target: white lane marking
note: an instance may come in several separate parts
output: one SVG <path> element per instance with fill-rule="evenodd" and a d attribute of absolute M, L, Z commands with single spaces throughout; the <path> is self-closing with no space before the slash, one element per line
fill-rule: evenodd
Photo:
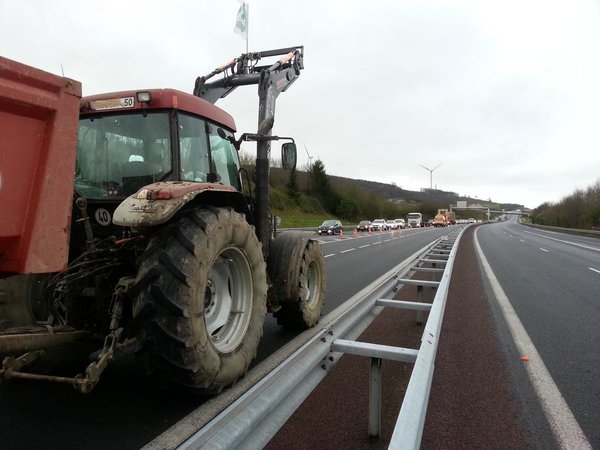
<path fill-rule="evenodd" d="M 600 274 L 600 270 L 599 270 L 589 267 L 589 270 L 591 270 Z"/>
<path fill-rule="evenodd" d="M 368 245 L 359 246 L 359 248 L 365 248 L 370 246 L 372 244 L 366 244 Z"/>
<path fill-rule="evenodd" d="M 543 249 L 545 248 L 540 248 L 540 250 L 545 252 L 549 253 L 549 250 Z"/>
<path fill-rule="evenodd" d="M 474 243 L 485 273 L 494 293 L 495 298 L 499 305 L 516 347 L 521 355 L 525 355 L 530 358 L 525 367 L 531 382 L 539 399 L 552 431 L 560 447 L 564 449 L 592 449 L 591 445 L 585 436 L 573 414 L 553 380 L 536 348 L 528 335 L 496 277 L 479 244 L 477 237 L 478 229 L 475 229 Z"/>
<path fill-rule="evenodd" d="M 324 255 L 324 258 L 326 258 L 336 255 L 334 254 L 327 254 L 329 255 Z"/>
<path fill-rule="evenodd" d="M 373 243 L 373 245 L 378 245 L 382 243 L 383 242 L 377 242 Z"/>
<path fill-rule="evenodd" d="M 389 242 L 392 240 L 390 239 L 386 239 L 388 240 L 384 240 L 383 242 Z"/>
<path fill-rule="evenodd" d="M 600 248 L 594 247 L 589 246 L 561 239 L 554 238 L 540 234 L 527 231 L 523 231 L 526 233 L 541 237 L 547 239 L 560 242 L 579 247 L 591 250 L 600 252 Z"/>
<path fill-rule="evenodd" d="M 350 248 L 352 249 L 343 250 L 345 251 L 340 251 L 340 255 L 341 254 L 349 252 L 356 250 L 356 248 Z"/>
<path fill-rule="evenodd" d="M 526 242 L 522 239 L 520 239 L 520 242 L 524 243 Z"/>

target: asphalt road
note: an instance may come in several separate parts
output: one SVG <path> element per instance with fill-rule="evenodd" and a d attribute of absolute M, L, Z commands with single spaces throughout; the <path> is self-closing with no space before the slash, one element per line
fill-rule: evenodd
<path fill-rule="evenodd" d="M 138 449 L 202 404 L 205 400 L 158 389 L 143 373 L 143 367 L 133 358 L 126 358 L 109 367 L 96 389 L 90 395 L 80 395 L 67 385 L 11 381 L 0 385 L 0 448 L 12 449 L 60 448 L 65 449 L 103 449 L 107 448 Z M 355 293 L 426 244 L 447 233 L 447 229 L 425 229 L 403 230 L 356 235 L 349 231 L 343 236 L 319 237 L 326 259 L 328 278 L 326 313 L 334 309 Z M 278 327 L 270 316 L 266 320 L 263 342 L 257 358 L 263 358 L 297 335 Z"/>
<path fill-rule="evenodd" d="M 578 432 L 572 428 L 579 427 L 592 447 L 600 449 L 600 351 L 598 345 L 600 336 L 600 240 L 541 230 L 519 224 L 513 220 L 479 227 L 477 234 L 480 245 L 500 285 L 542 361 L 534 361 L 545 365 L 551 379 L 541 391 L 552 392 L 554 383 L 567 406 L 561 416 L 568 417 L 568 409 L 572 413 L 573 423 L 565 425 L 560 417 L 549 427 L 559 434 L 563 433 L 567 439 Z M 539 445 L 546 448 L 548 426 L 543 424 L 544 419 L 552 423 L 552 413 L 536 414 L 536 408 L 530 404 L 523 406 L 530 411 L 530 427 L 537 436 Z M 521 365 L 517 364 L 512 367 L 521 399 L 531 399 L 533 386 L 519 373 Z M 537 393 L 539 402 L 552 410 L 561 409 L 551 400 L 541 400 Z M 500 314 L 496 307 L 497 320 Z"/>
<path fill-rule="evenodd" d="M 368 233 L 358 233 L 354 235 L 350 232 L 345 233 L 343 237 L 323 237 L 319 238 L 326 259 L 329 282 L 328 283 L 326 313 L 330 312 L 361 289 L 375 280 L 419 249 L 443 235 L 448 234 L 448 229 L 428 227 L 427 228 L 396 230 Z"/>

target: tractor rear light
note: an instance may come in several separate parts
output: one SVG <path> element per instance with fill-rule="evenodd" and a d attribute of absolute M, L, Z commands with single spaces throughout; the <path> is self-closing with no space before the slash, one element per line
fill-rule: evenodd
<path fill-rule="evenodd" d="M 135 198 L 139 200 L 168 200 L 172 198 L 172 194 L 170 191 L 156 190 L 146 189 L 142 189 L 136 194 Z"/>
<path fill-rule="evenodd" d="M 154 193 L 153 199 L 158 200 L 167 200 L 171 199 L 171 193 L 170 191 L 166 191 L 158 190 L 160 191 L 156 191 L 152 192 Z"/>

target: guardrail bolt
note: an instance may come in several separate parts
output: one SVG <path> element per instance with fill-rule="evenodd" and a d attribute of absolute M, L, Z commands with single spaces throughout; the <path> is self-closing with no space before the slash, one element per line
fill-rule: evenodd
<path fill-rule="evenodd" d="M 327 368 L 326 364 L 324 364 L 320 367 L 324 370 L 328 369 Z"/>
<path fill-rule="evenodd" d="M 327 342 L 326 338 L 325 337 L 321 337 L 321 341 L 323 342 Z"/>
<path fill-rule="evenodd" d="M 329 358 L 329 361 L 333 362 L 334 360 L 333 356 L 329 356 L 328 360 Z"/>

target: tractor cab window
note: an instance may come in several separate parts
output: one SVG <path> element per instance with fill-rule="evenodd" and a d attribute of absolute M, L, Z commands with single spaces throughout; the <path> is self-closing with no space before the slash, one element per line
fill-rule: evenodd
<path fill-rule="evenodd" d="M 77 149 L 75 188 L 80 195 L 89 198 L 124 197 L 132 194 L 145 185 L 165 179 L 171 173 L 171 150 L 168 113 L 143 114 L 138 113 L 121 115 L 93 116 L 80 119 Z"/>
<path fill-rule="evenodd" d="M 238 172 L 240 165 L 237 151 L 231 142 L 226 137 L 233 137 L 232 133 L 224 129 L 223 130 L 225 138 L 220 137 L 218 133 L 219 127 L 213 124 L 209 124 L 209 138 L 213 171 L 219 175 L 221 183 L 233 186 L 241 192 L 241 186 Z"/>
<path fill-rule="evenodd" d="M 241 189 L 238 173 L 239 163 L 237 151 L 227 137 L 233 137 L 232 133 L 223 129 L 226 138 L 221 138 L 218 133 L 219 127 L 200 118 L 179 112 L 178 117 L 179 144 L 180 154 L 180 180 L 202 182 L 215 181 L 209 174 L 217 174 L 216 181 Z"/>
<path fill-rule="evenodd" d="M 200 118 L 180 113 L 178 114 L 179 132 L 180 166 L 181 173 L 180 176 L 181 180 L 201 182 L 206 182 L 209 171 L 209 159 L 208 140 L 206 132 L 206 122 Z"/>

